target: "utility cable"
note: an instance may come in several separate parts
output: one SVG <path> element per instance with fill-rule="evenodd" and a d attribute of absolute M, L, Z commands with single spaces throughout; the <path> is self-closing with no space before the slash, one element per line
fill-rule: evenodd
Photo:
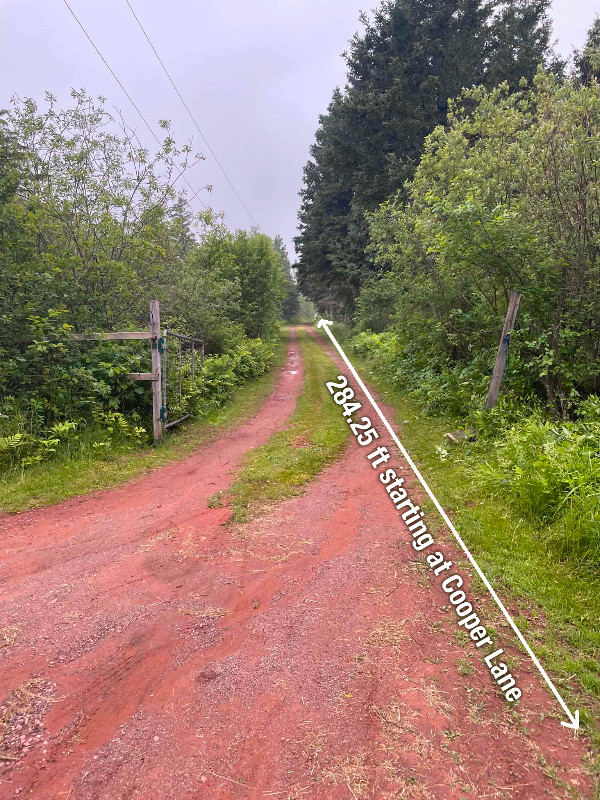
<path fill-rule="evenodd" d="M 62 0 L 93 48 L 119 86 L 159 146 L 162 147 L 162 143 L 149 123 L 119 78 L 109 64 L 69 4 L 68 0 Z M 194 190 L 184 175 L 184 180 L 192 192 Z M 206 206 L 199 197 L 198 200 L 205 210 Z M 197 190 L 194 194 L 192 199 L 196 197 L 201 190 Z"/>
<path fill-rule="evenodd" d="M 196 119 L 186 102 L 146 31 L 129 0 L 124 0 L 154 53 L 158 61 L 185 109 L 213 158 L 243 207 L 254 224 L 259 228 L 258 223 L 246 204 L 210 145 L 206 137 L 200 128 Z"/>

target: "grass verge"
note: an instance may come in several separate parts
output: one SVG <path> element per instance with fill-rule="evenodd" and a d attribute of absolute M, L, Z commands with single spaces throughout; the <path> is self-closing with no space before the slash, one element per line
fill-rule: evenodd
<path fill-rule="evenodd" d="M 335 328 L 335 334 L 361 376 L 374 386 L 384 401 L 395 409 L 396 431 L 436 496 L 453 520 L 471 553 L 500 596 L 570 709 L 580 709 L 582 732 L 590 737 L 595 755 L 595 774 L 600 775 L 600 598 L 600 576 L 573 561 L 559 559 L 549 543 L 546 529 L 525 519 L 500 498 L 487 495 L 474 485 L 470 472 L 476 461 L 485 458 L 484 444 L 449 445 L 444 433 L 456 429 L 456 419 L 426 416 L 417 404 L 404 398 L 378 375 L 376 365 L 353 354 L 342 329 Z M 483 601 L 493 623 L 498 625 L 503 641 L 522 651 L 493 602 Z M 475 598 L 487 598 L 487 591 L 477 576 L 472 576 L 471 585 Z M 421 504 L 427 509 L 430 529 L 436 527 L 436 513 L 431 504 Z M 562 709 L 556 704 L 556 720 L 566 719 Z M 521 702 L 522 711 L 527 707 L 526 695 Z M 594 797 L 600 798 L 598 786 Z"/>
<path fill-rule="evenodd" d="M 210 442 L 226 427 L 240 423 L 254 414 L 271 391 L 285 358 L 288 334 L 284 331 L 276 349 L 275 357 L 271 369 L 261 377 L 238 388 L 233 398 L 222 408 L 200 421 L 192 421 L 171 431 L 160 445 L 142 450 L 109 453 L 95 456 L 89 455 L 68 460 L 48 462 L 26 471 L 16 480 L 14 474 L 0 479 L 0 512 L 15 512 L 56 503 L 71 497 L 113 487 L 170 462 L 183 458 L 200 445 Z"/>
<path fill-rule="evenodd" d="M 335 379 L 339 371 L 317 342 L 301 327 L 298 331 L 298 341 L 302 357 L 304 376 L 303 389 L 288 428 L 273 435 L 266 444 L 251 451 L 245 457 L 241 471 L 228 493 L 235 522 L 244 522 L 257 515 L 267 507 L 284 499 L 301 493 L 303 485 L 307 483 L 341 452 L 347 440 L 348 427 L 338 408 L 330 400 L 325 388 L 326 381 Z"/>

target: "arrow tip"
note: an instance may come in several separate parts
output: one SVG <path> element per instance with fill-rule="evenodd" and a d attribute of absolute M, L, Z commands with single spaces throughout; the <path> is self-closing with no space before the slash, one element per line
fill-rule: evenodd
<path fill-rule="evenodd" d="M 319 328 L 328 326 L 333 325 L 333 322 L 329 320 L 322 319 L 321 318 L 317 324 Z"/>
<path fill-rule="evenodd" d="M 574 715 L 570 713 L 569 714 L 571 721 L 569 722 L 562 721 L 561 724 L 563 726 L 575 730 L 579 730 L 579 712 L 580 711 L 576 710 Z"/>

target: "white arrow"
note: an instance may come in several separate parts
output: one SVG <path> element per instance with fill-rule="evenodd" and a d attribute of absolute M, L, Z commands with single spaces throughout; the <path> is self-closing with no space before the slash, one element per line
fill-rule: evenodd
<path fill-rule="evenodd" d="M 325 329 L 329 337 L 380 418 L 417 478 L 432 501 L 446 524 L 451 531 L 513 630 L 569 718 L 570 722 L 562 721 L 561 725 L 575 730 L 579 729 L 579 713 L 577 709 L 574 714 L 568 708 L 554 685 L 491 585 L 471 554 L 446 513 L 434 495 L 405 448 L 396 435 L 389 423 L 337 341 L 330 329 L 333 322 L 322 319 L 318 323 L 318 327 Z"/>

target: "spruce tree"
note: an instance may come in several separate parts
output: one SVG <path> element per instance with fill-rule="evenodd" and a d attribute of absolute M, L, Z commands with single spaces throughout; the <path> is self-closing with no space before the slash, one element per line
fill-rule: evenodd
<path fill-rule="evenodd" d="M 364 32 L 352 39 L 349 53 L 345 54 L 348 70 L 346 90 L 336 90 L 326 115 L 322 115 L 304 175 L 297 247 L 300 254 L 298 278 L 301 291 L 315 301 L 335 298 L 338 304 L 348 307 L 373 269 L 372 257 L 365 250 L 368 240 L 368 225 L 365 216 L 410 180 L 418 163 L 426 136 L 446 119 L 449 98 L 456 96 L 462 88 L 478 84 L 492 85 L 504 79 L 516 87 L 521 77 L 531 78 L 540 63 L 547 63 L 550 31 L 547 16 L 548 0 L 386 0 L 370 20 L 363 16 Z"/>
<path fill-rule="evenodd" d="M 574 58 L 575 76 L 581 85 L 589 84 L 594 79 L 598 80 L 600 77 L 600 18 L 598 16 L 588 32 L 586 43 L 581 51 L 575 51 Z"/>

